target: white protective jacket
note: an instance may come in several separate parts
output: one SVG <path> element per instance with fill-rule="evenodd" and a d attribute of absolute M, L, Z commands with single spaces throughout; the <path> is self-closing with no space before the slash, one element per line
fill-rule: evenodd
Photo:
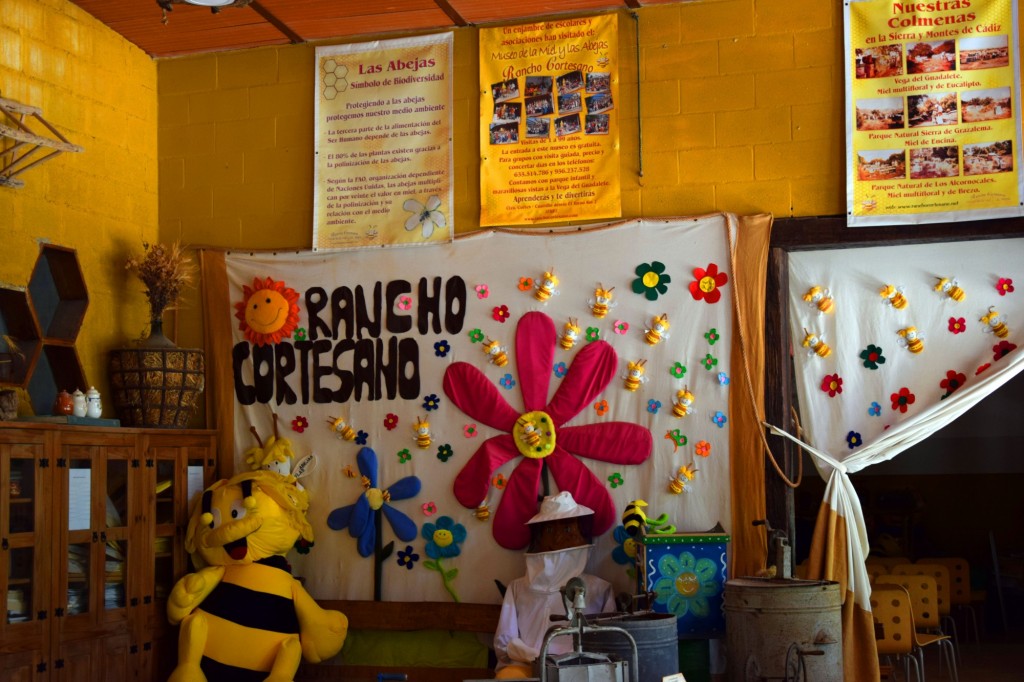
<path fill-rule="evenodd" d="M 547 629 L 557 624 L 550 619 L 551 614 L 562 618 L 566 615 L 560 589 L 573 577 L 580 577 L 586 585 L 586 614 L 614 611 L 616 607 L 612 585 L 601 578 L 583 573 L 592 545 L 587 545 L 548 552 L 525 554 L 527 575 L 513 580 L 509 585 L 505 594 L 494 642 L 498 671 L 513 662 L 532 663 L 539 655 Z M 572 651 L 572 639 L 569 634 L 554 638 L 548 648 L 549 654 L 560 654 Z"/>

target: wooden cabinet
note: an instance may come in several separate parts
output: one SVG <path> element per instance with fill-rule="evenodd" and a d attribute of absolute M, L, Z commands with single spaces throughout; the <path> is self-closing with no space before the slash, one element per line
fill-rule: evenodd
<path fill-rule="evenodd" d="M 3 423 L 0 427 L 0 512 L 0 592 L 7 594 L 7 614 L 0 622 L 0 680 L 146 680 L 164 678 L 173 665 L 177 633 L 165 622 L 166 598 L 175 581 L 188 571 L 184 534 L 190 500 L 212 481 L 216 457 L 214 433 L 199 431 L 101 428 Z"/>

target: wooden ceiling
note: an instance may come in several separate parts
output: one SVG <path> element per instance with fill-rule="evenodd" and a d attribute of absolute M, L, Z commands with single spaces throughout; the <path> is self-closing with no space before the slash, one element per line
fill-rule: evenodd
<path fill-rule="evenodd" d="M 253 0 L 245 6 L 228 6 L 213 14 L 209 8 L 185 4 L 179 0 L 93 0 L 70 0 L 153 57 L 165 57 L 275 45 L 382 35 L 392 33 L 425 31 L 497 23 L 507 24 L 568 14 L 580 14 L 677 2 L 681 0 Z M 164 24 L 161 3 L 170 6 Z"/>

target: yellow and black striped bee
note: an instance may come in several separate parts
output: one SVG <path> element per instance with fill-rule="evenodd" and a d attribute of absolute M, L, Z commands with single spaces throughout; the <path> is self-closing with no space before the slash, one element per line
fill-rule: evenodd
<path fill-rule="evenodd" d="M 924 335 L 917 331 L 916 327 L 911 326 L 898 330 L 899 341 L 900 345 L 906 347 L 912 354 L 920 354 L 924 349 L 924 342 L 923 344 Z"/>
<path fill-rule="evenodd" d="M 554 272 L 554 267 L 548 271 L 544 272 L 543 276 L 537 284 L 534 293 L 534 298 L 541 302 L 547 302 L 551 296 L 558 294 L 557 287 L 559 283 L 559 279 Z"/>
<path fill-rule="evenodd" d="M 693 407 L 695 400 L 695 395 L 688 390 L 688 387 L 678 390 L 672 407 L 672 411 L 675 416 L 681 418 L 685 417 L 690 414 L 694 414 L 697 410 Z"/>
<path fill-rule="evenodd" d="M 631 392 L 637 391 L 640 386 L 649 380 L 645 375 L 645 369 L 646 359 L 642 359 L 635 362 L 627 362 L 627 373 L 622 377 L 624 380 L 624 387 Z"/>
<path fill-rule="evenodd" d="M 569 350 L 573 348 L 579 337 L 581 330 L 575 318 L 569 318 L 564 327 L 563 335 L 560 339 L 559 343 L 562 349 Z"/>
<path fill-rule="evenodd" d="M 909 304 L 903 293 L 903 287 L 897 287 L 890 284 L 886 284 L 880 289 L 879 294 L 882 298 L 882 303 L 890 305 L 895 309 L 904 309 Z"/>
<path fill-rule="evenodd" d="M 606 316 L 610 309 L 617 305 L 612 301 L 614 288 L 604 290 L 603 285 L 599 284 L 595 290 L 593 299 L 588 300 L 594 317 L 602 319 Z"/>
<path fill-rule="evenodd" d="M 647 502 L 641 499 L 637 499 L 630 502 L 626 507 L 622 516 L 623 525 L 628 535 L 635 537 L 644 533 L 647 521 L 647 517 L 643 508 L 647 506 Z"/>
<path fill-rule="evenodd" d="M 482 346 L 482 350 L 491 362 L 498 367 L 504 367 L 508 362 L 508 357 L 506 353 L 505 348 L 500 345 L 498 341 L 492 340 L 488 338 Z"/>
<path fill-rule="evenodd" d="M 653 317 L 651 321 L 651 327 L 645 330 L 645 342 L 649 345 L 655 345 L 663 339 L 669 338 L 668 328 L 670 328 L 670 324 L 667 313 L 663 313 L 662 315 Z"/>
<path fill-rule="evenodd" d="M 694 480 L 697 470 L 691 463 L 680 467 L 675 476 L 669 478 L 668 488 L 671 493 L 676 494 L 680 494 L 689 491 L 688 485 Z"/>
<path fill-rule="evenodd" d="M 328 417 L 327 423 L 330 425 L 330 429 L 340 438 L 349 441 L 351 441 L 355 439 L 357 435 L 355 431 L 351 426 L 347 424 L 343 417 Z"/>
<path fill-rule="evenodd" d="M 956 302 L 961 302 L 965 299 L 966 295 L 963 289 L 958 285 L 958 281 L 954 278 L 945 278 L 937 277 L 937 283 L 934 288 L 935 291 L 945 295 Z"/>
<path fill-rule="evenodd" d="M 829 289 L 818 286 L 812 286 L 803 297 L 803 300 L 816 307 L 820 312 L 828 314 L 834 311 L 834 299 L 831 297 Z"/>
<path fill-rule="evenodd" d="M 988 313 L 979 320 L 986 325 L 985 331 L 993 333 L 999 338 L 1004 339 L 1009 335 L 1009 330 L 999 312 L 994 309 L 991 305 Z"/>
<path fill-rule="evenodd" d="M 805 327 L 804 330 L 806 335 L 802 343 L 802 346 L 809 349 L 808 354 L 816 354 L 820 357 L 825 358 L 829 356 L 832 351 L 830 346 L 824 341 L 823 337 L 808 331 Z"/>
<path fill-rule="evenodd" d="M 414 437 L 418 447 L 422 449 L 427 449 L 431 445 L 432 439 L 429 422 L 424 418 L 417 417 L 416 421 L 413 425 Z"/>

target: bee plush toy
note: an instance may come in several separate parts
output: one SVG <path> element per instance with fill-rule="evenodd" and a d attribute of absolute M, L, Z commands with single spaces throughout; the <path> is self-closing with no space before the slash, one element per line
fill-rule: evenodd
<path fill-rule="evenodd" d="M 229 480 L 219 481 L 203 492 L 201 503 L 193 513 L 186 532 L 186 547 L 201 570 L 185 575 L 174 587 L 167 604 L 170 623 L 181 624 L 177 665 L 170 677 L 171 682 L 250 680 L 292 680 L 302 659 L 315 664 L 340 652 L 349 624 L 342 612 L 321 609 L 291 573 L 284 556 L 300 536 L 312 542 L 312 530 L 306 518 L 308 495 L 276 472 L 260 470 L 239 474 Z"/>

